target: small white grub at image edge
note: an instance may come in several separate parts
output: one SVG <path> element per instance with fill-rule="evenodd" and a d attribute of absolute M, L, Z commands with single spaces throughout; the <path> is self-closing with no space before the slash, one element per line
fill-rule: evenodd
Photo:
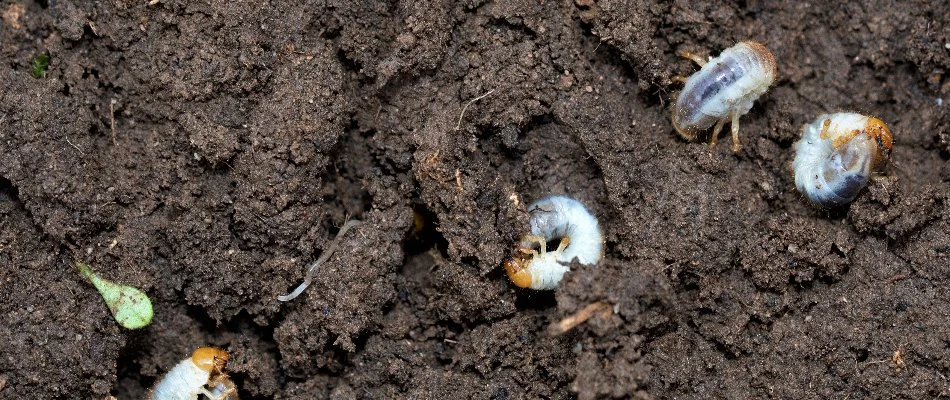
<path fill-rule="evenodd" d="M 181 361 L 162 377 L 149 392 L 147 400 L 197 400 L 201 394 L 210 400 L 238 400 L 237 389 L 234 384 L 223 371 L 228 359 L 228 354 L 223 350 L 211 347 L 202 347 L 195 350 L 191 356 Z"/>

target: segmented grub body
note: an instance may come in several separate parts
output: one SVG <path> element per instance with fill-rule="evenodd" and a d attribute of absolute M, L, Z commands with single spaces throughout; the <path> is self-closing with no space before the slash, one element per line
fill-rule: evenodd
<path fill-rule="evenodd" d="M 530 231 L 522 239 L 514 256 L 505 260 L 504 265 L 510 279 L 516 286 L 535 289 L 554 289 L 569 269 L 568 265 L 575 259 L 586 265 L 596 264 L 603 256 L 603 235 L 596 217 L 580 202 L 570 197 L 557 195 L 544 197 L 528 207 L 530 214 Z M 546 242 L 560 239 L 557 249 L 548 252 Z"/>
<path fill-rule="evenodd" d="M 150 391 L 147 400 L 197 400 L 201 394 L 210 400 L 238 400 L 237 390 L 234 384 L 223 371 L 228 359 L 228 353 L 220 349 L 209 347 L 203 347 L 195 350 L 191 356 L 181 361 L 160 379 Z"/>
<path fill-rule="evenodd" d="M 710 140 L 711 145 L 715 144 L 716 138 L 725 122 L 731 122 L 733 141 L 733 151 L 738 152 L 740 145 L 738 139 L 738 119 L 750 110 L 754 101 L 764 94 L 775 79 L 776 71 L 775 59 L 769 50 L 761 44 L 753 41 L 743 41 L 723 51 L 719 56 L 704 63 L 701 69 L 688 78 L 672 109 L 672 123 L 677 132 L 687 140 L 695 140 L 700 132 L 704 131 L 715 124 L 716 127 Z"/>
<path fill-rule="evenodd" d="M 894 136 L 884 122 L 879 119 L 851 112 L 820 115 L 814 122 L 803 127 L 802 137 L 794 146 L 796 153 L 793 165 L 796 187 L 814 204 L 825 207 L 835 207 L 851 203 L 867 184 L 872 173 L 879 170 L 889 159 Z"/>

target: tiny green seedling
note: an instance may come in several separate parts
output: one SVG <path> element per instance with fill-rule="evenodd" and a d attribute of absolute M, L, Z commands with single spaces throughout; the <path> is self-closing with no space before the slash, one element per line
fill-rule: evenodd
<path fill-rule="evenodd" d="M 115 283 L 97 276 L 88 265 L 76 261 L 76 266 L 79 271 L 100 293 L 117 322 L 122 326 L 128 329 L 137 329 L 147 326 L 151 321 L 153 314 L 151 301 L 143 291 L 133 287 Z"/>
<path fill-rule="evenodd" d="M 33 59 L 31 69 L 32 75 L 36 78 L 45 78 L 47 70 L 50 64 L 50 57 L 49 53 L 44 52 Z"/>

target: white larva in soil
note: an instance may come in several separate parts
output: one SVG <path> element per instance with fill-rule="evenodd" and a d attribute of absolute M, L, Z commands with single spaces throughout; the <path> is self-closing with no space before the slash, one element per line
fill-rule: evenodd
<path fill-rule="evenodd" d="M 603 256 L 604 237 L 596 218 L 581 202 L 567 196 L 556 195 L 545 197 L 530 205 L 527 210 L 531 213 L 529 233 L 523 236 L 515 255 L 506 259 L 503 263 L 510 280 L 518 287 L 537 289 L 554 289 L 569 269 L 568 265 L 576 258 L 581 263 L 587 265 L 595 265 Z M 558 248 L 552 251 L 547 250 L 546 241 L 561 239 Z"/>
<path fill-rule="evenodd" d="M 755 100 L 765 93 L 774 80 L 776 73 L 776 65 L 774 57 L 768 49 L 760 43 L 752 41 L 743 41 L 725 50 L 719 56 L 708 61 L 689 53 L 681 52 L 681 56 L 691 59 L 703 67 L 687 79 L 672 108 L 672 123 L 677 132 L 684 138 L 691 141 L 695 140 L 700 132 L 704 131 L 715 124 L 713 132 L 709 139 L 711 148 L 716 145 L 718 135 L 726 122 L 731 122 L 732 150 L 736 154 L 741 148 L 738 135 L 739 129 L 739 118 L 750 110 Z"/>
<path fill-rule="evenodd" d="M 201 394 L 207 399 L 218 400 L 238 400 L 237 390 L 234 384 L 223 371 L 228 359 L 228 353 L 220 349 L 209 347 L 203 347 L 194 351 L 192 355 L 179 363 L 166 374 L 162 378 L 150 391 L 147 400 L 197 400 Z"/>
<path fill-rule="evenodd" d="M 793 163 L 793 170 L 796 187 L 814 204 L 824 207 L 836 207 L 851 203 L 867 184 L 872 173 L 878 171 L 889 158 L 894 137 L 884 122 L 879 119 L 855 113 L 848 112 L 821 115 L 812 123 L 804 126 L 801 139 L 793 145 L 796 153 Z"/>

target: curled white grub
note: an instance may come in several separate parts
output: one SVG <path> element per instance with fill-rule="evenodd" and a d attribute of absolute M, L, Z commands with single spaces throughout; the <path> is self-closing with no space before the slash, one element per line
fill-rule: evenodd
<path fill-rule="evenodd" d="M 543 197 L 529 206 L 530 218 L 530 232 L 524 235 L 513 257 L 508 257 L 503 263 L 510 280 L 518 287 L 537 289 L 552 289 L 556 287 L 564 275 L 569 269 L 568 264 L 575 259 L 586 265 L 594 265 L 602 258 L 604 238 L 596 217 L 580 202 L 570 197 L 559 195 Z M 560 240 L 558 247 L 552 251 L 547 251 L 547 241 Z"/>
<path fill-rule="evenodd" d="M 814 122 L 803 127 L 802 137 L 794 146 L 796 153 L 793 165 L 796 188 L 814 204 L 824 207 L 838 207 L 852 202 L 868 182 L 872 173 L 879 170 L 889 159 L 894 136 L 884 122 L 879 119 L 850 112 L 820 115 Z"/>

